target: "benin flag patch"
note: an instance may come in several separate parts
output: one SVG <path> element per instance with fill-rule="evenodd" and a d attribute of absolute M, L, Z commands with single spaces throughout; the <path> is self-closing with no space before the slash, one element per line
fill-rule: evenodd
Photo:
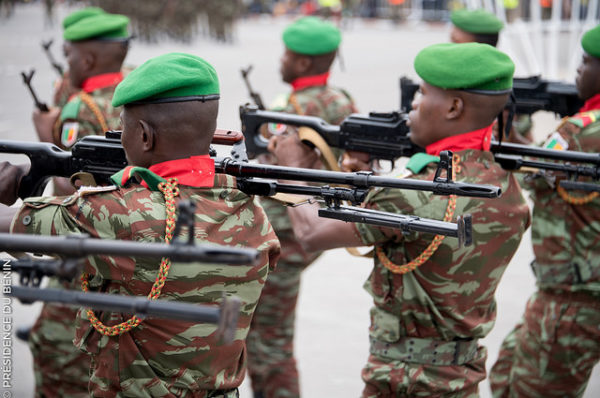
<path fill-rule="evenodd" d="M 268 126 L 268 132 L 272 135 L 280 135 L 284 133 L 287 129 L 287 125 L 279 123 L 269 123 Z"/>
<path fill-rule="evenodd" d="M 544 147 L 548 149 L 561 150 L 567 150 L 569 146 L 568 147 L 568 143 L 559 133 L 555 131 L 547 140 L 545 144 L 544 143 Z"/>
<path fill-rule="evenodd" d="M 65 122 L 62 127 L 61 140 L 62 145 L 67 148 L 72 146 L 77 140 L 79 127 L 79 122 Z"/>

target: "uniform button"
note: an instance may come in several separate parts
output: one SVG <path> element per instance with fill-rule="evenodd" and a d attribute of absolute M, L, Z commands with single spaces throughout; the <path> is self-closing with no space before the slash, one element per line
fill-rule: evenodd
<path fill-rule="evenodd" d="M 225 199 L 227 197 L 228 193 L 226 190 L 223 190 L 219 195 L 219 196 L 221 199 Z"/>
<path fill-rule="evenodd" d="M 32 220 L 31 216 L 27 215 L 23 217 L 22 221 L 23 225 L 27 225 L 26 226 L 30 224 Z"/>

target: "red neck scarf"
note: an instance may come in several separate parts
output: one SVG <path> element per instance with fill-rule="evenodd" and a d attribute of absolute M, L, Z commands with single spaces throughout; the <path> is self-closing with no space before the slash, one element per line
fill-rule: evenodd
<path fill-rule="evenodd" d="M 600 94 L 596 94 L 585 102 L 583 106 L 579 111 L 580 113 L 582 112 L 586 112 L 600 109 Z"/>
<path fill-rule="evenodd" d="M 305 88 L 316 86 L 322 86 L 327 85 L 328 77 L 329 79 L 330 71 L 320 75 L 308 76 L 298 78 L 291 82 L 292 88 L 293 86 L 293 91 L 297 91 L 301 90 Z"/>
<path fill-rule="evenodd" d="M 427 154 L 438 156 L 442 150 L 449 150 L 455 152 L 461 151 L 467 149 L 485 150 L 486 151 L 490 149 L 493 124 L 485 128 L 453 136 L 447 137 L 427 146 L 425 149 Z"/>
<path fill-rule="evenodd" d="M 215 173 L 214 160 L 208 155 L 200 155 L 187 158 L 168 161 L 163 162 L 150 166 L 149 170 L 158 175 L 166 179 L 174 177 L 178 178 L 178 183 L 182 185 L 197 187 L 213 187 Z"/>
<path fill-rule="evenodd" d="M 116 85 L 123 80 L 123 75 L 120 71 L 115 73 L 109 73 L 97 75 L 89 78 L 84 81 L 82 85 L 82 90 L 87 93 L 90 93 L 96 90 Z"/>

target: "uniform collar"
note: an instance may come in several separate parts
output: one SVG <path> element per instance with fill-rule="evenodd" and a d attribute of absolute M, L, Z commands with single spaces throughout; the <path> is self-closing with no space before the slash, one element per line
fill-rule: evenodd
<path fill-rule="evenodd" d="M 184 159 L 173 160 L 155 164 L 149 167 L 149 170 L 165 179 L 177 177 L 179 184 L 194 187 L 213 187 L 214 183 L 215 170 L 214 161 L 209 155 L 202 155 L 200 156 L 195 156 Z"/>
<path fill-rule="evenodd" d="M 194 187 L 213 187 L 215 174 L 214 160 L 208 155 L 201 155 L 188 158 L 168 161 L 152 165 L 147 169 L 142 167 L 128 166 L 111 177 L 114 184 L 123 187 L 134 177 L 141 181 L 141 185 L 153 191 L 158 191 L 159 184 L 170 178 L 177 178 L 179 184 Z"/>
<path fill-rule="evenodd" d="M 326 73 L 318 75 L 308 76 L 298 78 L 291 82 L 292 88 L 293 86 L 293 91 L 297 91 L 301 90 L 305 88 L 316 86 L 322 86 L 327 85 L 328 77 L 329 79 L 330 72 L 326 72 Z"/>
<path fill-rule="evenodd" d="M 596 94 L 585 102 L 583 106 L 579 111 L 580 113 L 582 112 L 586 112 L 600 109 L 600 94 Z"/>
<path fill-rule="evenodd" d="M 453 136 L 447 137 L 434 143 L 429 145 L 425 148 L 427 154 L 439 156 L 440 152 L 446 150 L 457 152 L 467 149 L 485 150 L 486 151 L 490 149 L 492 130 L 493 123 L 487 127 L 477 130 Z"/>
<path fill-rule="evenodd" d="M 93 76 L 85 80 L 82 85 L 82 90 L 87 93 L 90 93 L 97 90 L 107 87 L 113 86 L 119 84 L 123 79 L 123 74 L 120 72 L 116 72 L 114 73 L 109 73 Z"/>

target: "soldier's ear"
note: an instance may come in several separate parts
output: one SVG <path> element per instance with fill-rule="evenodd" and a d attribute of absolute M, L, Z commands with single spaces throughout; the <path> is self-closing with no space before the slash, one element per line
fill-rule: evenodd
<path fill-rule="evenodd" d="M 150 124 L 143 120 L 139 120 L 140 142 L 140 147 L 143 152 L 151 152 L 155 146 L 155 142 L 156 138 L 154 128 Z"/>
<path fill-rule="evenodd" d="M 463 99 L 457 96 L 450 97 L 449 106 L 446 113 L 446 119 L 451 120 L 458 119 L 462 114 L 464 110 L 464 103 Z"/>

